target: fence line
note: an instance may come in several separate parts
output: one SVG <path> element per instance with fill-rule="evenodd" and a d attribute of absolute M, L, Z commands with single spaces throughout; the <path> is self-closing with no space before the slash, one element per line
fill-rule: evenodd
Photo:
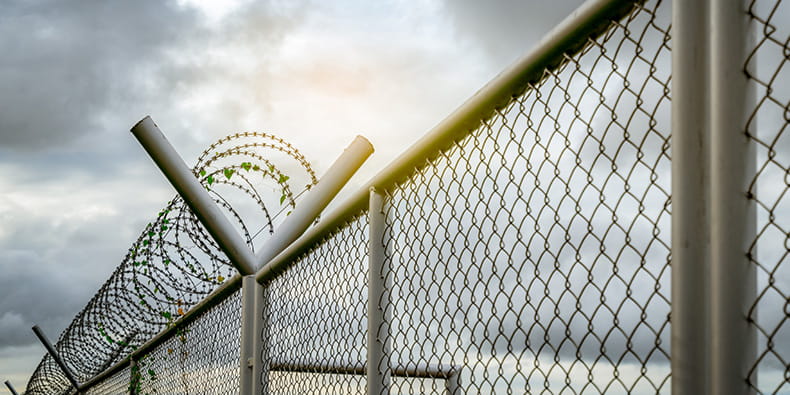
<path fill-rule="evenodd" d="M 533 50 L 492 81 L 345 202 L 255 273 L 255 295 L 241 292 L 242 276 L 211 283 L 210 295 L 198 303 L 172 302 L 180 312 L 161 332 L 101 332 L 118 346 L 95 355 L 112 355 L 99 368 L 74 365 L 83 393 L 453 393 L 666 393 L 780 393 L 790 389 L 786 372 L 790 366 L 788 294 L 790 147 L 787 136 L 789 96 L 786 64 L 790 63 L 789 6 L 781 0 L 753 0 L 745 11 L 732 3 L 592 0 L 573 13 Z M 46 355 L 28 384 L 27 393 L 71 393 L 70 385 Z M 180 215 L 198 237 L 190 239 L 215 262 L 228 265 L 196 219 Z M 68 363 L 78 339 L 71 338 L 83 317 L 78 316 L 56 346 Z M 256 246 L 241 213 L 238 217 L 248 246 Z M 123 333 L 139 341 L 134 350 L 116 337 Z M 250 161 L 224 168 L 250 172 Z M 758 36 L 752 43 L 745 39 L 749 28 Z M 670 59 L 670 24 L 675 38 Z M 159 219 L 151 229 L 169 224 Z M 212 268 L 210 277 L 225 272 Z"/>

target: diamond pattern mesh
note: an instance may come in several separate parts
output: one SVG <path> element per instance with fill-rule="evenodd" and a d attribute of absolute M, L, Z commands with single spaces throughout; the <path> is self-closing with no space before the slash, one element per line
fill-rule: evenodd
<path fill-rule="evenodd" d="M 386 329 L 389 333 L 388 377 L 391 393 L 665 393 L 670 391 L 669 347 L 670 321 L 670 6 L 660 1 L 648 1 L 560 64 L 544 71 L 543 78 L 515 97 L 454 146 L 416 168 L 410 178 L 385 192 L 385 239 L 372 242 L 386 250 Z M 282 394 L 365 393 L 366 384 L 368 217 L 356 216 L 295 261 L 294 265 L 264 285 L 263 377 L 264 392 Z M 790 392 L 790 197 L 790 138 L 786 131 L 790 120 L 790 28 L 790 6 L 786 0 L 752 0 L 749 11 L 758 37 L 744 66 L 757 97 L 746 130 L 757 153 L 757 170 L 747 193 L 757 206 L 757 232 L 748 254 L 757 272 L 758 287 L 748 318 L 758 334 L 757 356 L 746 379 L 757 393 Z M 133 348 L 173 322 L 174 312 L 188 309 L 232 274 L 230 267 L 179 199 L 175 199 L 145 231 L 120 267 L 59 340 L 57 347 L 82 382 L 126 356 Z M 89 394 L 136 392 L 142 394 L 222 394 L 239 392 L 241 302 L 239 290 L 190 323 L 141 359 L 85 391 Z M 232 213 L 250 245 L 273 227 L 303 191 L 291 191 L 285 176 L 251 150 L 275 145 L 250 143 L 201 158 L 202 163 L 227 162 L 197 173 L 213 192 L 228 185 L 263 205 L 250 180 L 257 174 L 281 185 L 283 196 L 263 224 L 249 225 L 217 194 L 217 202 Z M 71 393 L 71 387 L 50 357 L 45 355 L 28 384 L 27 394 Z M 185 236 L 208 258 L 201 260 L 178 248 Z M 303 160 L 290 146 L 277 146 L 280 153 Z M 316 180 L 308 165 L 307 190 Z M 239 155 L 264 162 L 234 162 Z M 253 134 L 236 134 L 231 139 L 261 137 Z M 117 306 L 125 311 L 111 314 L 106 306 Z M 186 290 L 175 289 L 186 280 L 192 281 Z M 137 311 L 146 311 L 146 319 L 134 319 Z"/>
<path fill-rule="evenodd" d="M 99 383 L 87 389 L 84 393 L 86 395 L 97 395 L 120 394 L 128 394 L 130 391 L 131 367 L 128 367 L 103 380 Z"/>
<path fill-rule="evenodd" d="M 669 83 L 669 14 L 652 1 L 587 45 L 579 55 L 567 58 L 557 70 L 546 70 L 543 79 L 496 113 L 468 137 L 418 171 L 414 177 L 390 192 L 387 201 L 391 312 L 392 368 L 438 366 L 440 370 L 460 369 L 458 393 L 652 393 L 669 391 L 670 234 Z M 434 383 L 416 388 L 407 381 L 392 381 L 393 393 L 444 393 L 444 385 Z"/>
<path fill-rule="evenodd" d="M 756 92 L 756 101 L 746 129 L 757 155 L 757 170 L 747 194 L 756 202 L 757 216 L 757 233 L 748 253 L 757 271 L 757 293 L 748 317 L 757 332 L 757 358 L 750 371 L 749 383 L 758 393 L 787 393 L 790 389 L 790 195 L 790 133 L 788 126 L 790 119 L 790 2 L 779 0 L 756 0 L 751 2 L 749 10 L 756 33 L 756 40 L 745 66 L 751 85 Z"/>
<path fill-rule="evenodd" d="M 272 394 L 339 394 L 363 392 L 366 384 L 364 370 L 366 354 L 367 308 L 367 258 L 368 244 L 367 215 L 362 215 L 353 220 L 297 260 L 296 264 L 266 285 L 264 289 L 264 298 L 268 303 L 263 314 L 268 325 L 261 337 L 265 345 L 264 359 L 272 368 L 270 373 L 261 378 Z M 335 374 L 348 369 L 357 369 L 353 374 Z M 270 361 L 266 361 L 266 355 L 270 355 Z"/>
<path fill-rule="evenodd" d="M 204 313 L 151 352 L 136 361 L 137 367 L 132 372 L 139 394 L 223 394 L 238 393 L 239 387 L 241 316 L 241 291 L 239 290 Z"/>

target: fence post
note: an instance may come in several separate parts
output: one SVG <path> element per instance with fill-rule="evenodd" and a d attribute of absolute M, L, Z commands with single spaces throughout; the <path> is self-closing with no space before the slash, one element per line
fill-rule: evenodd
<path fill-rule="evenodd" d="M 132 358 L 130 360 L 130 371 L 129 394 L 132 395 L 138 395 L 138 389 L 140 381 L 140 376 L 139 367 L 137 363 L 136 359 Z"/>
<path fill-rule="evenodd" d="M 756 213 L 754 205 L 747 195 L 749 183 L 755 172 L 755 154 L 746 132 L 747 109 L 754 96 L 748 87 L 748 79 L 744 71 L 750 36 L 748 5 L 744 0 L 712 0 L 710 10 L 711 20 L 711 105 L 710 109 L 711 129 L 711 315 L 711 394 L 750 394 L 747 377 L 756 349 L 756 333 L 747 320 L 749 305 L 755 296 L 756 282 L 755 271 L 749 260 L 747 253 L 756 231 Z"/>
<path fill-rule="evenodd" d="M 73 387 L 76 391 L 76 393 L 80 393 L 80 386 L 74 375 L 62 359 L 57 351 L 40 328 L 35 324 L 32 329 L 36 336 L 45 347 L 47 351 L 59 367 Z"/>
<path fill-rule="evenodd" d="M 256 280 L 254 275 L 243 276 L 242 285 L 242 302 L 241 331 L 240 390 L 240 394 L 261 394 L 261 338 L 260 327 L 263 292 L 263 288 Z"/>
<path fill-rule="evenodd" d="M 384 197 L 374 188 L 370 188 L 369 213 L 369 257 L 368 280 L 368 324 L 367 375 L 368 395 L 389 394 L 389 387 L 391 375 L 391 370 L 389 362 L 389 329 L 387 316 L 389 301 L 386 283 L 388 276 L 388 265 L 386 259 L 386 244 L 385 240 L 386 222 L 386 215 L 384 211 Z"/>
<path fill-rule="evenodd" d="M 708 243 L 709 189 L 710 184 L 708 128 L 708 34 L 708 0 L 690 1 L 672 1 L 672 130 L 671 135 L 672 157 L 672 212 L 671 339 L 672 393 L 676 395 L 695 395 L 708 393 L 707 383 L 709 375 L 708 331 L 709 267 Z"/>
<path fill-rule="evenodd" d="M 7 388 L 8 388 L 12 395 L 18 395 L 17 391 L 15 389 L 10 382 L 11 381 L 5 381 L 5 384 Z"/>
<path fill-rule="evenodd" d="M 217 243 L 241 275 L 248 275 L 255 272 L 255 259 L 253 253 L 230 222 L 207 192 L 194 173 L 184 162 L 151 118 L 147 116 L 131 129 L 132 133 L 150 156 L 208 232 Z"/>

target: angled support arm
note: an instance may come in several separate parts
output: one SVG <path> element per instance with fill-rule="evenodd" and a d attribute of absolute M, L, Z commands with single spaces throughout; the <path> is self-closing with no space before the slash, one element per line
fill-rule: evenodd
<path fill-rule="evenodd" d="M 72 371 L 67 367 L 57 351 L 40 328 L 36 325 L 31 328 L 35 334 L 42 344 L 43 344 L 47 351 L 60 368 L 68 380 L 77 391 L 78 394 L 81 388 Z"/>
<path fill-rule="evenodd" d="M 259 282 L 266 278 L 274 271 L 283 269 L 278 265 L 270 265 L 271 261 L 299 237 L 315 220 L 322 211 L 374 151 L 372 144 L 362 136 L 357 136 L 319 181 L 296 207 L 292 213 L 278 228 L 273 235 L 262 247 L 256 257 L 259 269 L 256 276 Z"/>
<path fill-rule="evenodd" d="M 131 131 L 143 147 L 206 229 L 241 275 L 249 275 L 255 273 L 255 257 L 250 249 L 227 218 L 215 203 L 193 172 L 185 163 L 151 118 L 147 116 L 133 127 Z"/>
<path fill-rule="evenodd" d="M 7 388 L 8 388 L 12 395 L 18 395 L 18 393 L 15 389 L 10 382 L 11 381 L 5 381 L 5 384 Z"/>

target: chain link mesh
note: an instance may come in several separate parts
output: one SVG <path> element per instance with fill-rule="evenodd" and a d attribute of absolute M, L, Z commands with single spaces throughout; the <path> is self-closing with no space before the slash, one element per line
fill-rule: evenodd
<path fill-rule="evenodd" d="M 755 202 L 757 213 L 757 232 L 749 251 L 749 256 L 757 272 L 757 294 L 749 312 L 749 319 L 757 332 L 757 357 L 748 377 L 749 383 L 758 393 L 785 393 L 790 391 L 790 260 L 790 192 L 790 133 L 788 127 L 790 120 L 790 2 L 779 0 L 756 0 L 751 2 L 749 12 L 754 24 L 756 40 L 745 65 L 751 86 L 756 92 L 756 100 L 746 129 L 757 156 L 757 170 L 748 191 L 748 196 Z"/>
<path fill-rule="evenodd" d="M 129 390 L 131 375 L 131 368 L 128 367 L 103 380 L 99 383 L 87 389 L 84 393 L 86 395 L 98 395 L 121 394 L 128 394 Z"/>
<path fill-rule="evenodd" d="M 459 393 L 644 393 L 669 392 L 670 179 L 669 12 L 658 2 L 648 2 L 621 22 L 615 22 L 601 38 L 589 42 L 580 54 L 567 58 L 558 69 L 545 70 L 543 79 L 518 96 L 457 145 L 430 161 L 407 182 L 392 190 L 387 197 L 388 232 L 385 238 L 391 270 L 388 280 L 391 305 L 391 368 L 459 370 Z M 446 385 L 435 382 L 420 387 L 393 380 L 393 393 L 443 393 Z"/>
<path fill-rule="evenodd" d="M 297 260 L 293 266 L 264 286 L 264 298 L 267 302 L 263 312 L 264 322 L 268 323 L 261 335 L 265 350 L 262 359 L 271 369 L 262 378 L 265 393 L 284 394 L 356 394 L 364 392 L 366 384 L 364 367 L 366 359 L 368 217 L 363 215 L 352 220 Z"/>
<path fill-rule="evenodd" d="M 133 370 L 134 382 L 139 382 L 137 394 L 225 394 L 238 393 L 240 380 L 241 291 L 238 290 L 220 303 L 210 309 L 155 349 L 136 361 L 137 367 Z"/>

